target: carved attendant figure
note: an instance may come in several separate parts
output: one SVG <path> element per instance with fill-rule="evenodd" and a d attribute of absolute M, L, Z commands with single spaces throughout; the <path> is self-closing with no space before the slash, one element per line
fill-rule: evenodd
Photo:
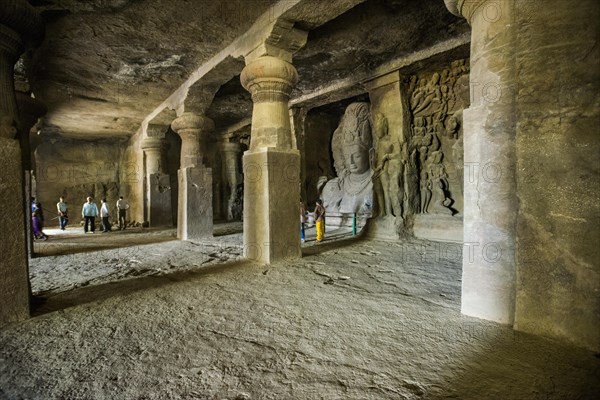
<path fill-rule="evenodd" d="M 380 215 L 402 217 L 402 208 L 400 200 L 403 196 L 403 184 L 404 166 L 407 156 L 402 154 L 402 146 L 397 139 L 389 135 L 387 118 L 378 112 L 373 119 L 375 132 L 377 137 L 376 166 L 374 173 L 374 181 L 379 193 L 377 200 L 380 208 Z"/>

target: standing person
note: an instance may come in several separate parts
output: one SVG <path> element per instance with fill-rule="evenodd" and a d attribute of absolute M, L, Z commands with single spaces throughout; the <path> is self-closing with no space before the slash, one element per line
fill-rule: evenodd
<path fill-rule="evenodd" d="M 48 236 L 43 233 L 42 228 L 41 222 L 39 216 L 39 211 L 40 210 L 36 209 L 32 212 L 32 228 L 34 239 L 47 240 Z"/>
<path fill-rule="evenodd" d="M 314 215 L 316 227 L 316 235 L 317 233 L 316 240 L 317 242 L 321 242 L 324 238 L 325 231 L 324 226 L 325 218 L 325 209 L 322 204 L 323 204 L 322 199 L 316 199 L 316 206 L 314 211 Z"/>
<path fill-rule="evenodd" d="M 105 198 L 100 201 L 102 202 L 101 211 L 100 210 L 102 221 L 103 233 L 107 233 L 107 232 L 111 231 L 111 228 L 109 220 L 109 212 L 108 205 Z"/>
<path fill-rule="evenodd" d="M 57 205 L 59 224 L 60 229 L 64 231 L 66 226 L 68 223 L 68 206 L 66 202 L 64 202 L 64 198 L 61 196 Z"/>
<path fill-rule="evenodd" d="M 300 231 L 301 235 L 301 241 L 304 242 L 305 240 L 305 225 L 308 221 L 307 216 L 307 211 L 305 205 L 302 200 L 301 198 L 300 201 L 300 217 L 301 227 Z"/>
<path fill-rule="evenodd" d="M 124 231 L 125 227 L 126 215 L 126 211 L 129 207 L 129 205 L 127 201 L 123 199 L 123 196 L 120 196 L 119 199 L 116 204 L 118 211 L 119 225 L 119 229 Z"/>
<path fill-rule="evenodd" d="M 42 206 L 41 202 L 37 201 L 35 203 L 35 210 L 31 210 L 34 211 L 37 215 L 37 216 L 39 223 L 39 228 L 41 232 L 43 229 L 45 224 L 45 220 Z"/>
<path fill-rule="evenodd" d="M 88 225 L 90 225 L 92 235 L 95 231 L 95 219 L 98 215 L 98 209 L 96 204 L 92 201 L 92 197 L 87 197 L 87 202 L 83 204 L 82 213 L 82 217 L 85 219 L 84 232 L 88 234 Z"/>

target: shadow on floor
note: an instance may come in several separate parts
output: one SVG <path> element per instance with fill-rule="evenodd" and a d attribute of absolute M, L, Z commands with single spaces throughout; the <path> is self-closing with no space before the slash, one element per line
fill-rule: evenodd
<path fill-rule="evenodd" d="M 153 275 L 111 282 L 94 286 L 84 287 L 45 296 L 33 296 L 31 303 L 31 316 L 38 316 L 64 309 L 88 303 L 105 300 L 112 297 L 131 293 L 143 290 L 159 288 L 177 282 L 187 281 L 199 278 L 206 275 L 236 270 L 243 268 L 255 267 L 259 266 L 248 261 L 233 261 L 229 262 L 202 267 L 192 270 L 176 272 L 158 275 Z"/>

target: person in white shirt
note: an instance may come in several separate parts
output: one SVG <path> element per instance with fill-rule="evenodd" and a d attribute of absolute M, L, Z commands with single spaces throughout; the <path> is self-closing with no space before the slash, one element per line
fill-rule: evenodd
<path fill-rule="evenodd" d="M 126 211 L 129 207 L 129 205 L 127 201 L 123 199 L 123 196 L 120 196 L 120 197 L 116 204 L 118 210 L 119 224 L 119 229 L 124 231 L 125 227 L 126 215 Z"/>
<path fill-rule="evenodd" d="M 109 212 L 108 205 L 105 198 L 101 200 L 102 204 L 100 214 L 102 221 L 103 233 L 107 233 L 107 232 L 111 231 L 111 228 L 109 220 Z"/>
<path fill-rule="evenodd" d="M 88 225 L 90 225 L 92 235 L 95 231 L 95 219 L 98 215 L 98 209 L 96 204 L 92 201 L 92 197 L 87 197 L 87 202 L 83 204 L 82 213 L 82 217 L 85 219 L 84 232 L 88 234 Z"/>
<path fill-rule="evenodd" d="M 66 202 L 64 202 L 64 198 L 61 196 L 57 205 L 59 224 L 60 229 L 64 231 L 66 226 L 68 223 L 68 206 Z"/>

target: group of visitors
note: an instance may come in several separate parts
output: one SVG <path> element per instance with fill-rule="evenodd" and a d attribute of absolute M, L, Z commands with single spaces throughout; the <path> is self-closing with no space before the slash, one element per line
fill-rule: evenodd
<path fill-rule="evenodd" d="M 112 227 L 109 220 L 110 215 L 108 203 L 104 197 L 101 201 L 101 206 L 100 211 L 93 201 L 93 197 L 86 197 L 86 201 L 83 205 L 82 210 L 82 217 L 84 220 L 84 233 L 94 233 L 96 228 L 95 221 L 98 216 L 101 216 L 102 232 L 105 233 L 112 231 Z M 43 209 L 41 203 L 32 196 L 31 201 L 32 229 L 34 240 L 47 240 L 48 236 L 43 232 L 44 222 L 44 218 Z M 56 204 L 59 224 L 59 228 L 64 231 L 69 221 L 68 211 L 69 207 L 65 200 L 65 198 L 61 196 L 58 203 Z M 126 213 L 129 208 L 128 202 L 121 195 L 116 205 L 118 211 L 119 225 L 119 229 L 124 230 L 126 226 Z"/>
<path fill-rule="evenodd" d="M 314 218 L 316 229 L 316 242 L 319 243 L 324 240 L 325 229 L 324 225 L 325 221 L 325 209 L 321 199 L 316 199 L 316 206 L 314 212 Z M 300 229 L 301 237 L 301 241 L 304 242 L 305 240 L 305 225 L 308 221 L 308 213 L 305 206 L 304 202 L 300 198 L 300 213 L 301 231 Z"/>
<path fill-rule="evenodd" d="M 95 233 L 95 220 L 100 214 L 102 226 L 102 232 L 105 233 L 112 231 L 112 226 L 109 221 L 110 213 L 108 204 L 105 199 L 101 199 L 101 208 L 99 213 L 97 206 L 93 201 L 93 197 L 87 197 L 87 202 L 83 205 L 82 212 L 82 216 L 84 219 L 84 233 Z M 129 207 L 128 203 L 121 195 L 116 204 L 118 210 L 119 230 L 125 230 L 126 224 L 126 211 Z"/>

